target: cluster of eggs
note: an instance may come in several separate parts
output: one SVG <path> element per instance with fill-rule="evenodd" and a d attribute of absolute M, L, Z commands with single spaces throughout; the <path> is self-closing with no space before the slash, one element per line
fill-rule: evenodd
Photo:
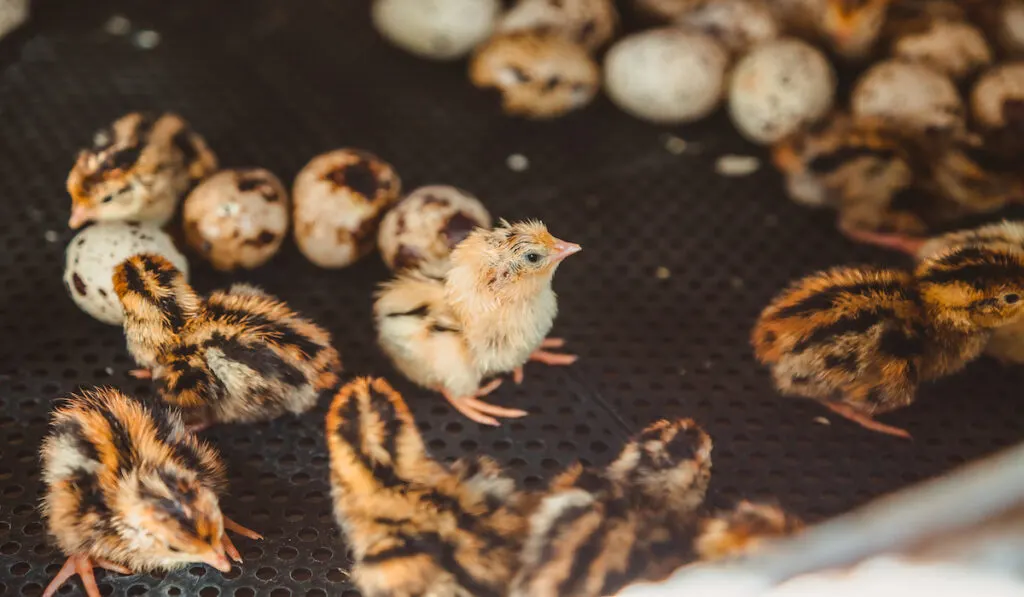
<path fill-rule="evenodd" d="M 379 246 L 384 263 L 395 272 L 414 267 L 442 273 L 449 253 L 474 228 L 492 226 L 491 216 L 481 202 L 468 192 L 449 186 L 431 185 L 413 191 L 403 198 L 401 180 L 392 166 L 369 151 L 346 148 L 315 156 L 296 176 L 290 195 L 279 178 L 263 168 L 223 169 L 203 179 L 185 196 L 182 213 L 184 243 L 218 270 L 253 269 L 263 265 L 279 251 L 291 226 L 297 247 L 304 256 L 320 268 L 340 268 L 351 266 Z M 145 221 L 135 222 L 124 220 L 102 221 L 89 226 L 73 238 L 66 251 L 65 286 L 78 307 L 102 322 L 117 325 L 123 321 L 122 309 L 113 288 L 112 273 L 115 266 L 136 253 L 154 253 L 166 257 L 188 277 L 188 262 L 170 235 L 161 228 L 168 218 Z M 180 198 L 170 198 L 172 210 Z"/>
<path fill-rule="evenodd" d="M 805 28 L 819 26 L 827 31 L 839 17 L 827 0 L 633 0 L 634 9 L 667 24 L 624 36 L 610 47 L 603 57 L 603 84 L 608 97 L 623 110 L 638 118 L 662 124 L 691 122 L 709 115 L 724 100 L 737 130 L 754 143 L 770 144 L 829 113 L 836 98 L 836 74 L 824 52 L 803 39 L 816 39 Z M 612 41 L 620 23 L 614 0 L 518 0 L 503 13 L 501 0 L 373 0 L 373 24 L 389 42 L 417 55 L 436 60 L 453 60 L 472 54 L 469 70 L 474 85 L 500 90 L 504 110 L 510 114 L 538 118 L 555 117 L 590 103 L 601 84 L 602 71 L 593 55 Z M 868 70 L 857 85 L 851 102 L 854 113 L 910 116 L 921 122 L 951 118 L 959 102 L 953 80 L 962 80 L 980 64 L 993 60 L 982 33 L 967 23 L 941 19 L 927 31 L 913 31 L 894 40 L 891 59 Z M 862 2 L 862 26 L 853 33 L 832 35 L 830 50 L 843 58 L 864 58 L 882 34 L 888 1 Z M 1024 50 L 1024 1 L 1001 0 L 1004 7 L 998 17 L 1002 45 Z"/>

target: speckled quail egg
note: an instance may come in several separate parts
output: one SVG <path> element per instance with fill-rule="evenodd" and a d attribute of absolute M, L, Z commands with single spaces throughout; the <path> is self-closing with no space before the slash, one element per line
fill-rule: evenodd
<path fill-rule="evenodd" d="M 707 1 L 708 0 L 633 0 L 633 3 L 639 12 L 651 17 L 664 20 L 670 20 L 690 10 L 694 7 Z"/>
<path fill-rule="evenodd" d="M 349 266 L 373 250 L 381 217 L 399 198 L 401 191 L 401 182 L 393 167 L 371 153 L 356 149 L 339 149 L 315 157 L 298 173 L 293 186 L 294 220 L 294 235 L 300 251 L 313 263 L 323 268 L 339 268 Z"/>
<path fill-rule="evenodd" d="M 560 34 L 568 40 L 579 44 L 592 51 L 602 46 L 612 38 L 618 22 L 618 15 L 613 0 L 520 0 L 501 19 L 498 26 L 498 31 L 503 32 L 530 30 L 538 30 Z"/>
<path fill-rule="evenodd" d="M 906 32 L 894 40 L 892 53 L 894 57 L 905 61 L 923 64 L 957 80 L 965 78 L 991 63 L 993 59 L 992 51 L 982 32 L 970 23 L 943 19 L 931 19 L 924 30 Z"/>
<path fill-rule="evenodd" d="M 470 65 L 470 77 L 473 84 L 479 88 L 499 90 L 502 98 L 502 107 L 507 114 L 539 119 L 556 117 L 589 104 L 597 92 L 600 76 L 598 67 L 585 48 L 556 34 L 537 31 L 520 31 L 497 35 L 476 50 Z"/>
<path fill-rule="evenodd" d="M 658 123 L 671 123 L 691 121 L 704 117 L 716 108 L 722 96 L 728 60 L 727 52 L 709 35 L 672 28 L 661 28 L 634 34 L 619 40 L 607 53 L 604 66 L 605 88 L 610 99 L 623 110 L 635 117 Z"/>
<path fill-rule="evenodd" d="M 185 236 L 189 245 L 207 259 L 217 270 L 228 271 L 238 268 L 252 269 L 264 264 L 278 251 L 287 233 L 289 214 L 288 195 L 280 180 L 272 173 L 263 169 L 254 168 L 222 171 L 207 179 L 193 190 L 184 202 L 183 213 Z"/>
<path fill-rule="evenodd" d="M 372 7 L 372 20 L 378 31 L 392 44 L 420 57 L 437 60 L 455 60 L 467 54 L 492 34 L 501 10 L 501 0 L 374 0 Z"/>
<path fill-rule="evenodd" d="M 962 129 L 964 125 L 964 106 L 956 87 L 948 77 L 924 65 L 888 60 L 876 64 L 862 75 L 855 85 L 851 99 L 851 109 L 856 117 L 879 117 L 889 122 L 892 126 L 910 133 L 954 131 Z"/>
<path fill-rule="evenodd" d="M 116 326 L 123 322 L 123 311 L 113 286 L 114 268 L 129 257 L 141 253 L 155 253 L 166 258 L 188 277 L 188 262 L 184 255 L 178 251 L 170 237 L 155 225 L 117 222 L 95 224 L 79 232 L 67 246 L 64 282 L 67 291 L 78 307 L 99 321 Z"/>
<path fill-rule="evenodd" d="M 1001 48 L 1009 55 L 1013 57 L 1024 57 L 1024 0 L 1004 0 L 996 19 L 997 25 L 996 37 Z"/>
<path fill-rule="evenodd" d="M 1024 117 L 1024 62 L 1013 62 L 1000 65 L 983 74 L 976 83 L 971 94 L 971 106 L 975 121 L 983 127 L 991 129 L 1004 127 L 1007 123 L 1007 110 L 1014 111 L 1016 121 Z"/>
<path fill-rule="evenodd" d="M 477 198 L 465 191 L 451 186 L 433 185 L 419 188 L 403 199 L 384 216 L 378 236 L 378 244 L 383 260 L 389 268 L 395 271 L 419 267 L 424 264 L 438 265 L 442 271 L 451 250 L 475 228 L 491 228 L 492 222 L 490 214 Z"/>
<path fill-rule="evenodd" d="M 780 29 L 775 17 L 766 4 L 760 0 L 713 0 L 699 5 L 675 18 L 674 22 L 682 27 L 699 31 L 712 36 L 731 52 L 741 56 L 754 46 L 776 38 Z"/>
<path fill-rule="evenodd" d="M 819 50 L 802 41 L 790 38 L 782 38 L 759 45 L 737 63 L 733 71 L 729 91 L 729 110 L 731 118 L 740 132 L 751 141 L 763 144 L 772 143 L 794 132 L 802 126 L 818 120 L 829 111 L 833 103 L 836 86 L 835 74 L 829 62 Z"/>

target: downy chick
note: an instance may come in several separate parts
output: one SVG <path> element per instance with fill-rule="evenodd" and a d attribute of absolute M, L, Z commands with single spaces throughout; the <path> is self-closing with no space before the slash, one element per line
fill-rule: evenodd
<path fill-rule="evenodd" d="M 825 6 L 822 12 L 819 27 L 820 33 L 830 47 L 838 54 L 844 58 L 852 60 L 861 60 L 868 56 L 875 46 L 881 35 L 892 0 L 824 0 Z"/>
<path fill-rule="evenodd" d="M 384 379 L 359 378 L 343 387 L 335 397 L 325 420 L 330 462 L 330 474 L 336 519 L 354 553 L 353 579 L 364 597 L 499 597 L 504 595 L 517 565 L 517 557 L 526 528 L 525 500 L 495 463 L 485 457 L 447 467 L 430 457 L 404 400 Z"/>
<path fill-rule="evenodd" d="M 169 261 L 157 255 L 141 254 L 127 260 L 115 269 L 114 285 L 125 311 L 124 328 L 129 351 L 158 383 L 163 400 L 181 409 L 193 430 L 215 423 L 269 420 L 288 412 L 299 414 L 313 408 L 322 392 L 332 390 L 338 382 L 341 365 L 338 352 L 332 347 L 329 333 L 290 309 L 285 303 L 249 285 L 236 285 L 227 291 L 213 292 L 204 302 Z"/>
<path fill-rule="evenodd" d="M 557 313 L 556 296 L 551 286 L 554 273 L 564 259 L 581 250 L 580 246 L 554 238 L 541 222 L 531 221 L 510 224 L 504 221 L 494 230 L 476 229 L 452 251 L 450 268 L 442 280 L 417 273 L 405 273 L 380 287 L 374 307 L 379 345 L 404 375 L 419 385 L 440 392 L 460 413 L 479 423 L 498 426 L 497 417 L 522 417 L 525 411 L 494 406 L 479 399 L 497 387 L 499 379 L 481 388 L 482 381 L 490 376 L 513 371 L 516 384 L 522 381 L 522 367 L 529 359 L 552 365 L 570 365 L 577 357 L 543 350 L 563 346 L 563 340 L 547 337 Z"/>
<path fill-rule="evenodd" d="M 224 517 L 217 502 L 227 486 L 224 465 L 212 448 L 186 432 L 176 413 L 158 417 L 137 402 L 114 389 L 101 388 L 72 397 L 53 413 L 51 431 L 42 446 L 42 469 L 46 492 L 41 506 L 52 536 L 69 558 L 42 595 L 51 597 L 71 576 L 80 575 L 88 597 L 101 596 L 93 574 L 94 565 L 123 574 L 175 569 L 200 561 L 226 573 L 232 569 L 228 557 L 240 563 L 241 558 L 224 530 L 228 529 L 254 539 L 262 537 Z"/>
<path fill-rule="evenodd" d="M 555 479 L 550 490 L 530 518 L 530 530 L 521 556 L 522 566 L 512 585 L 509 597 L 594 597 L 613 594 L 628 583 L 665 576 L 690 557 L 690 543 L 698 509 L 703 501 L 710 476 L 712 443 L 710 437 L 690 420 L 663 421 L 646 428 L 604 471 L 585 470 L 577 464 Z"/>
<path fill-rule="evenodd" d="M 897 194 L 911 186 L 913 179 L 911 160 L 900 138 L 885 127 L 880 118 L 855 118 L 847 114 L 837 112 L 830 117 L 782 140 L 773 147 L 773 161 L 786 178 L 788 193 L 794 201 L 812 206 L 828 206 L 838 210 L 838 228 L 853 239 L 866 232 L 886 230 L 913 234 L 923 232 L 926 226 L 919 216 L 911 212 L 893 210 L 892 201 Z"/>
<path fill-rule="evenodd" d="M 694 544 L 695 551 L 701 560 L 709 561 L 738 556 L 745 555 L 759 548 L 764 541 L 791 535 L 800 531 L 804 525 L 801 521 L 775 505 L 751 502 L 743 500 L 731 510 L 719 512 L 702 520 Z"/>
<path fill-rule="evenodd" d="M 777 389 L 784 394 L 816 399 L 836 413 L 872 430 L 908 438 L 907 431 L 876 422 L 872 417 L 911 404 L 919 383 L 954 373 L 979 356 L 994 329 L 1018 321 L 1023 313 L 1020 298 L 1024 290 L 1024 255 L 1016 252 L 965 247 L 939 253 L 918 265 L 913 276 L 899 271 L 844 267 L 817 273 L 791 284 L 763 311 L 753 331 L 752 341 L 758 361 L 769 366 Z"/>
<path fill-rule="evenodd" d="M 217 159 L 202 138 L 192 130 L 180 116 L 171 113 L 157 114 L 134 112 L 117 119 L 109 128 L 96 132 L 92 147 L 80 152 L 67 180 L 67 189 L 72 198 L 72 211 L 68 227 L 76 229 L 91 221 L 143 221 L 161 225 L 170 220 L 180 199 L 196 184 L 217 170 Z"/>

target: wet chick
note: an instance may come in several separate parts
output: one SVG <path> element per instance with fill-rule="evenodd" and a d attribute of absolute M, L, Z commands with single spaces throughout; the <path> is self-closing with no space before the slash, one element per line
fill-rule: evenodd
<path fill-rule="evenodd" d="M 72 199 L 72 211 L 68 226 L 74 230 L 91 221 L 143 221 L 161 225 L 170 220 L 180 199 L 194 186 L 217 169 L 217 160 L 202 138 L 192 130 L 180 116 L 171 113 L 157 114 L 134 112 L 120 118 L 107 128 L 96 133 L 92 147 L 80 152 L 67 180 L 67 189 Z"/>
<path fill-rule="evenodd" d="M 114 278 L 115 290 L 125 310 L 124 328 L 129 351 L 158 383 L 163 400 L 181 409 L 193 430 L 217 423 L 268 420 L 288 412 L 298 414 L 312 409 L 322 392 L 332 390 L 338 382 L 341 365 L 338 352 L 332 347 L 329 333 L 289 308 L 285 303 L 249 285 L 236 285 L 227 291 L 213 292 L 205 301 L 200 299 L 170 262 L 154 254 L 136 255 L 117 267 Z"/>
<path fill-rule="evenodd" d="M 511 224 L 504 222 L 493 230 L 476 229 L 452 251 L 450 268 L 443 278 L 416 273 L 403 274 L 379 288 L 374 308 L 379 344 L 398 369 L 413 382 L 442 393 L 458 411 L 480 424 L 499 425 L 495 417 L 522 417 L 526 412 L 492 405 L 478 399 L 498 387 L 499 379 L 481 388 L 482 381 L 487 377 L 513 371 L 516 384 L 522 380 L 522 367 L 529 359 L 552 365 L 570 365 L 577 357 L 546 351 L 563 345 L 563 340 L 547 337 L 557 312 L 556 297 L 551 285 L 555 271 L 564 259 L 580 250 L 579 245 L 554 238 L 540 222 L 530 221 Z"/>
<path fill-rule="evenodd" d="M 732 510 L 720 512 L 701 521 L 699 531 L 694 543 L 695 550 L 699 558 L 706 561 L 715 560 L 747 554 L 759 548 L 764 541 L 794 534 L 803 528 L 803 522 L 774 505 L 757 503 L 743 500 Z"/>
<path fill-rule="evenodd" d="M 225 467 L 214 450 L 186 431 L 176 414 L 156 416 L 136 401 L 113 389 L 102 388 L 71 397 L 53 413 L 51 430 L 42 447 L 43 479 L 47 489 L 41 506 L 52 536 L 69 558 L 42 595 L 50 597 L 71 577 L 78 573 L 89 597 L 100 597 L 93 571 L 94 565 L 123 574 L 175 569 L 200 561 L 226 573 L 231 567 L 228 557 L 240 563 L 241 558 L 225 532 L 225 528 L 256 540 L 261 536 L 236 524 L 222 514 L 217 500 L 226 487 Z"/>
<path fill-rule="evenodd" d="M 844 113 L 834 113 L 831 117 L 785 138 L 773 147 L 773 161 L 785 177 L 788 193 L 794 201 L 812 206 L 828 206 L 838 210 L 838 225 L 841 231 L 856 240 L 861 233 L 882 230 L 916 233 L 924 231 L 924 222 L 915 213 L 893 209 L 892 201 L 897 194 L 911 186 L 913 179 L 911 159 L 901 139 L 885 127 L 880 118 L 856 118 Z"/>
<path fill-rule="evenodd" d="M 872 416 L 909 405 L 914 399 L 918 384 L 955 372 L 980 355 L 993 330 L 1021 319 L 1021 295 L 1024 291 L 1024 256 L 1015 252 L 966 247 L 945 251 L 920 263 L 913 276 L 899 271 L 842 267 L 814 274 L 791 285 L 764 310 L 753 331 L 752 341 L 758 361 L 770 367 L 775 384 L 781 393 L 818 400 L 836 413 L 873 430 L 907 438 L 907 431 L 876 422 Z"/>
<path fill-rule="evenodd" d="M 335 517 L 355 555 L 352 578 L 365 597 L 469 597 L 499 597 L 506 594 L 526 527 L 525 504 L 513 481 L 503 475 L 496 464 L 484 457 L 447 467 L 430 457 L 403 398 L 383 379 L 359 378 L 343 387 L 334 399 L 325 419 Z"/>
<path fill-rule="evenodd" d="M 586 470 L 577 465 L 558 477 L 530 519 L 530 530 L 521 555 L 522 566 L 512 585 L 510 597 L 600 596 L 613 594 L 628 583 L 662 577 L 688 558 L 696 510 L 703 502 L 710 473 L 712 440 L 690 419 L 672 422 L 661 421 L 647 428 L 603 471 Z"/>

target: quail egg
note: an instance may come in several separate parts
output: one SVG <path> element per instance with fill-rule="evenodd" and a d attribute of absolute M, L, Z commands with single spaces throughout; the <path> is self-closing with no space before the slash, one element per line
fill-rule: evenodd
<path fill-rule="evenodd" d="M 1024 62 L 1013 62 L 1000 65 L 983 74 L 977 81 L 971 94 L 971 107 L 975 121 L 983 127 L 990 129 L 1003 128 L 1007 123 L 1007 111 L 1012 112 L 1018 121 L 1024 118 Z"/>
<path fill-rule="evenodd" d="M 184 202 L 183 213 L 185 234 L 188 244 L 206 258 L 217 270 L 228 271 L 238 268 L 253 269 L 265 263 L 279 250 L 287 233 L 289 214 L 288 196 L 280 180 L 272 173 L 263 169 L 254 168 L 222 171 L 207 179 L 193 190 Z"/>
<path fill-rule="evenodd" d="M 956 80 L 965 78 L 991 63 L 993 59 L 992 52 L 982 32 L 970 23 L 943 19 L 930 19 L 926 30 L 909 32 L 898 37 L 893 44 L 893 56 L 904 61 L 923 64 Z"/>
<path fill-rule="evenodd" d="M 383 219 L 378 236 L 378 243 L 384 263 L 394 271 L 419 267 L 424 264 L 433 264 L 443 271 L 449 252 L 475 228 L 490 228 L 492 224 L 491 216 L 479 200 L 467 192 L 451 186 L 434 185 L 419 188 L 400 201 Z"/>
<path fill-rule="evenodd" d="M 953 131 L 961 130 L 964 125 L 964 106 L 956 87 L 948 77 L 924 65 L 891 60 L 878 63 L 863 74 L 855 85 L 851 99 L 852 112 L 858 117 L 879 117 L 898 129 L 911 133 Z"/>
<path fill-rule="evenodd" d="M 493 31 L 501 10 L 501 0 L 374 0 L 372 7 L 372 20 L 378 31 L 392 44 L 421 57 L 436 60 L 453 60 L 465 56 L 476 46 L 488 38 Z"/>
<path fill-rule="evenodd" d="M 718 0 L 711 2 L 707 2 L 677 16 L 673 21 L 680 26 L 705 33 L 713 37 L 727 49 L 737 55 L 742 55 L 757 45 L 776 38 L 779 34 L 779 26 L 769 7 L 760 0 Z"/>
<path fill-rule="evenodd" d="M 140 253 L 154 253 L 167 258 L 188 278 L 188 263 L 184 255 L 178 251 L 170 237 L 154 224 L 138 223 L 109 222 L 95 224 L 79 232 L 67 246 L 64 276 L 64 284 L 69 294 L 78 307 L 99 321 L 116 326 L 123 322 L 123 309 L 113 287 L 114 268 L 126 259 Z"/>
<path fill-rule="evenodd" d="M 708 35 L 671 28 L 661 28 L 630 35 L 617 42 L 608 52 L 604 64 L 605 88 L 610 99 L 623 110 L 636 117 L 658 123 L 686 122 L 702 118 L 714 110 L 722 97 L 728 55 L 718 42 Z"/>
<path fill-rule="evenodd" d="M 663 20 L 669 20 L 680 15 L 707 1 L 705 0 L 633 0 L 635 7 L 639 12 L 648 16 Z"/>
<path fill-rule="evenodd" d="M 734 124 L 743 135 L 755 143 L 768 144 L 787 136 L 806 124 L 817 121 L 829 111 L 833 103 L 836 86 L 836 77 L 831 65 L 819 50 L 802 41 L 791 38 L 781 38 L 757 46 L 735 66 L 729 86 L 729 111 Z"/>
<path fill-rule="evenodd" d="M 592 51 L 597 49 L 609 41 L 614 33 L 618 22 L 618 15 L 613 0 L 520 0 L 502 18 L 498 26 L 498 31 L 503 32 L 530 30 L 540 30 L 557 33 L 569 40 L 579 44 Z"/>
<path fill-rule="evenodd" d="M 339 268 L 349 266 L 372 251 L 381 217 L 400 197 L 401 181 L 392 166 L 371 153 L 355 149 L 338 149 L 313 158 L 298 174 L 293 186 L 294 218 L 294 235 L 300 251 L 313 263 L 323 268 Z"/>

